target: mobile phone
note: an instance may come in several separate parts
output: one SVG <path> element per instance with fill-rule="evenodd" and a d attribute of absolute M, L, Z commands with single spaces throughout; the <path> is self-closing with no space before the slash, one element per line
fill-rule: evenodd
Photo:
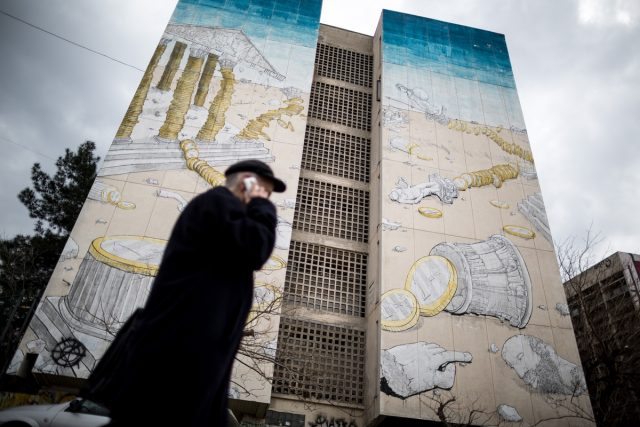
<path fill-rule="evenodd" d="M 248 177 L 243 180 L 245 188 L 245 193 L 249 193 L 253 187 L 257 182 L 256 178 L 254 177 Z"/>

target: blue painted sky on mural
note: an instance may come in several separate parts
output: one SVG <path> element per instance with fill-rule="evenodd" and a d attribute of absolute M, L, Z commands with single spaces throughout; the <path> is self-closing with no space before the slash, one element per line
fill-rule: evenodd
<path fill-rule="evenodd" d="M 504 37 L 502 34 L 388 10 L 383 10 L 383 60 L 390 63 L 428 69 L 435 72 L 465 79 L 477 80 L 479 82 L 514 88 L 515 84 Z"/>
<path fill-rule="evenodd" d="M 253 40 L 267 39 L 287 43 L 292 43 L 315 49 L 322 3 L 322 0 L 180 0 L 170 21 L 180 24 L 188 24 L 241 29 Z"/>

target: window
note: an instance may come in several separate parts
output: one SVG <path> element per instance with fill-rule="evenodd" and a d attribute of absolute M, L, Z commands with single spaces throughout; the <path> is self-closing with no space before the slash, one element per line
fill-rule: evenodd
<path fill-rule="evenodd" d="M 273 385 L 273 393 L 288 394 L 326 401 L 359 404 L 363 404 L 365 336 L 364 331 L 342 326 L 338 326 L 298 319 L 282 317 L 280 321 Z"/>
<path fill-rule="evenodd" d="M 312 85 L 309 108 L 309 116 L 317 119 L 339 124 L 369 132 L 371 128 L 371 94 L 320 82 L 316 82 Z"/>
<path fill-rule="evenodd" d="M 370 88 L 372 87 L 373 56 L 336 47 L 320 43 L 317 45 L 315 61 L 315 70 L 318 75 Z"/>
<path fill-rule="evenodd" d="M 369 193 L 366 191 L 305 178 L 300 178 L 297 195 L 296 212 L 293 223 L 293 228 L 302 231 L 366 243 L 368 242 L 369 202 Z"/>
<path fill-rule="evenodd" d="M 370 139 L 351 135 L 323 128 L 307 125 L 302 160 L 302 168 L 313 171 L 342 177 L 363 182 L 369 182 L 370 152 Z"/>
<path fill-rule="evenodd" d="M 292 241 L 290 248 L 288 265 L 285 282 L 285 301 L 293 305 L 304 306 L 318 310 L 364 317 L 365 311 L 367 254 L 358 252 L 339 249 L 306 242 Z"/>

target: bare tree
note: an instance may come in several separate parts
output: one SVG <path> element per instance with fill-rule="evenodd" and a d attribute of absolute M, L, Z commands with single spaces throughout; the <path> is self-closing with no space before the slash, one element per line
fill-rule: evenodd
<path fill-rule="evenodd" d="M 264 390 L 266 384 L 274 385 L 274 381 L 282 380 L 286 387 L 291 386 L 292 397 L 302 403 L 307 411 L 312 412 L 318 409 L 318 405 L 326 405 L 343 414 L 345 418 L 338 419 L 347 425 L 359 411 L 344 405 L 331 389 L 335 373 L 322 367 L 322 360 L 312 353 L 302 353 L 290 346 L 286 339 L 279 336 L 279 321 L 284 318 L 297 317 L 296 310 L 300 308 L 273 286 L 268 285 L 264 287 L 256 286 L 253 306 L 244 328 L 244 335 L 236 356 L 236 364 L 240 365 L 231 380 L 231 388 L 245 395 L 256 397 Z M 298 393 L 303 387 L 305 391 Z"/>
<path fill-rule="evenodd" d="M 601 235 L 589 228 L 582 239 L 571 238 L 556 247 L 556 251 L 576 337 L 588 386 L 595 417 L 599 424 L 609 426 L 628 425 L 629 421 L 640 419 L 638 400 L 640 396 L 640 322 L 639 299 L 627 285 L 619 259 L 615 254 L 597 263 L 594 252 L 602 242 Z"/>
<path fill-rule="evenodd" d="M 595 420 L 589 408 L 579 401 L 579 394 L 575 391 L 572 395 L 566 396 L 555 395 L 546 397 L 546 402 L 559 413 L 558 415 L 550 417 L 542 418 L 529 426 L 533 427 L 549 425 L 550 426 L 561 420 L 583 420 L 595 424 Z"/>
<path fill-rule="evenodd" d="M 274 287 L 257 287 L 254 292 L 254 301 L 249 316 L 246 320 L 242 339 L 236 357 L 236 363 L 246 368 L 247 374 L 232 377 L 231 383 L 233 388 L 247 395 L 255 396 L 261 389 L 254 389 L 249 386 L 252 382 L 247 379 L 252 375 L 271 385 L 273 379 L 272 367 L 276 362 L 277 319 L 282 313 L 282 294 Z"/>
<path fill-rule="evenodd" d="M 461 403 L 458 399 L 452 392 L 445 390 L 435 390 L 432 392 L 423 394 L 421 401 L 423 406 L 432 411 L 442 425 L 447 427 L 454 426 L 462 426 L 466 427 L 482 425 L 483 426 L 496 426 L 500 425 L 500 418 L 495 410 L 488 410 L 479 404 L 479 399 L 475 399 L 470 403 Z"/>

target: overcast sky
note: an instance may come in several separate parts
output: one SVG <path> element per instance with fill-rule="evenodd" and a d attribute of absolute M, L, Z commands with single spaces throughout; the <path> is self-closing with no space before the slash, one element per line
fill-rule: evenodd
<path fill-rule="evenodd" d="M 489 30 L 505 34 L 554 240 L 561 241 L 572 235 L 581 236 L 590 225 L 602 232 L 610 251 L 640 252 L 640 0 L 623 0 L 324 0 L 321 22 L 371 35 L 376 27 L 382 7 L 395 10 Z M 39 161 L 47 171 L 55 171 L 54 160 L 68 147 L 74 149 L 86 139 L 97 142 L 99 156 L 104 157 L 142 75 L 144 69 L 175 6 L 176 0 L 5 0 L 0 3 L 0 10 L 130 65 L 124 65 L 44 33 L 0 13 L 0 177 L 0 234 L 5 237 L 32 232 L 33 222 L 15 195 L 30 184 L 30 165 Z"/>

